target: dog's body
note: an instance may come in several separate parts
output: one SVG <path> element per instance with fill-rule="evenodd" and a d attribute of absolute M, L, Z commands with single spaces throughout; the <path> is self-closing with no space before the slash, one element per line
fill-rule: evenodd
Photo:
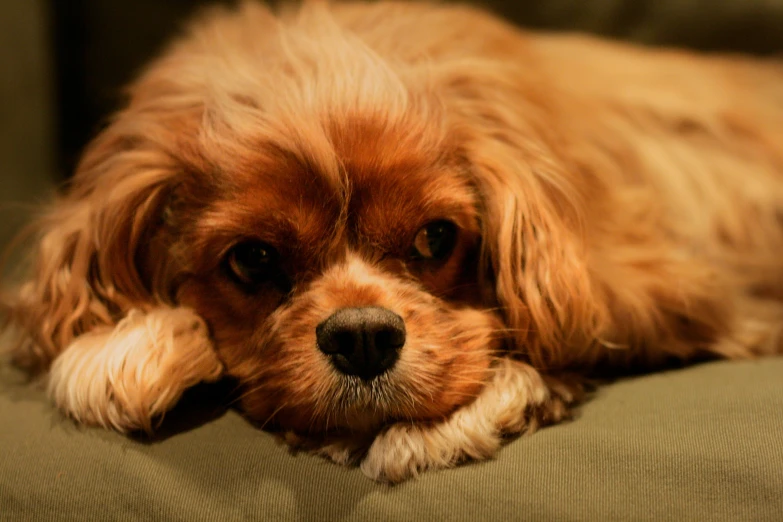
<path fill-rule="evenodd" d="M 225 375 L 238 379 L 244 390 L 241 405 L 250 419 L 289 432 L 288 439 L 346 463 L 361 457 L 364 471 L 376 479 L 401 480 L 421 470 L 494 455 L 503 437 L 563 418 L 581 393 L 582 379 L 598 371 L 618 372 L 715 357 L 741 358 L 780 352 L 783 297 L 783 68 L 779 62 L 642 49 L 584 37 L 527 34 L 471 8 L 395 3 L 328 5 L 316 2 L 276 17 L 260 5 L 246 4 L 237 12 L 212 12 L 133 84 L 129 104 L 89 147 L 69 192 L 43 221 L 35 275 L 9 303 L 28 340 L 15 351 L 19 363 L 50 370 L 49 388 L 58 406 L 78 420 L 124 430 L 142 428 L 173 405 L 186 387 Z"/>

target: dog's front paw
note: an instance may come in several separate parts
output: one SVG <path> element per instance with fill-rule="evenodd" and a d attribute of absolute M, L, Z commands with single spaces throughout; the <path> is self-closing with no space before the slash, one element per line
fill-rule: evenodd
<path fill-rule="evenodd" d="M 426 456 L 421 429 L 414 425 L 401 424 L 393 426 L 377 437 L 360 465 L 362 472 L 370 478 L 377 481 L 392 482 L 399 482 L 416 475 L 421 471 L 427 468 L 432 459 Z"/>
<path fill-rule="evenodd" d="M 427 452 L 426 436 L 422 428 L 413 424 L 397 424 L 387 430 L 375 439 L 360 466 L 363 473 L 372 479 L 381 482 L 396 483 L 418 475 L 422 471 L 434 467 L 440 462 L 442 468 L 446 466 L 445 459 L 438 456 L 438 450 L 433 444 Z"/>
<path fill-rule="evenodd" d="M 161 307 L 147 312 L 133 310 L 112 329 L 96 329 L 79 337 L 54 361 L 49 374 L 48 392 L 61 410 L 81 423 L 112 428 L 122 432 L 141 430 L 151 432 L 164 413 L 172 408 L 185 390 L 201 382 L 214 382 L 223 375 L 224 368 L 213 347 L 205 322 L 190 309 Z"/>
<path fill-rule="evenodd" d="M 581 386 L 550 378 L 544 379 L 534 368 L 522 363 L 506 360 L 496 366 L 494 378 L 474 401 L 456 411 L 448 418 L 438 422 L 422 423 L 397 423 L 376 437 L 360 465 L 364 474 L 374 480 L 395 483 L 418 476 L 422 471 L 452 467 L 466 460 L 484 460 L 494 456 L 507 436 L 534 431 L 539 426 L 558 422 L 568 414 L 568 406 L 581 395 Z"/>
<path fill-rule="evenodd" d="M 376 481 L 395 483 L 417 476 L 423 471 L 453 467 L 463 461 L 471 459 L 480 460 L 492 457 L 500 446 L 500 438 L 496 430 L 488 426 L 468 426 L 456 419 L 450 419 L 436 424 L 416 424 L 402 423 L 394 425 L 381 434 L 375 439 L 360 466 L 365 475 Z"/>

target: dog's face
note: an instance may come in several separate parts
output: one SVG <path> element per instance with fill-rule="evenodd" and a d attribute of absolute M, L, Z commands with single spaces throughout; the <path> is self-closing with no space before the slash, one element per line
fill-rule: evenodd
<path fill-rule="evenodd" d="M 293 151 L 281 152 L 268 138 L 247 136 L 243 153 L 211 158 L 212 173 L 195 176 L 176 193 L 168 224 L 179 266 L 177 302 L 195 309 L 210 325 L 218 352 L 229 373 L 244 385 L 242 407 L 257 422 L 305 431 L 373 429 L 390 420 L 440 418 L 471 399 L 482 386 L 498 342 L 499 321 L 492 312 L 486 312 L 478 261 L 481 242 L 478 196 L 469 176 L 442 143 L 432 143 L 431 136 L 414 136 L 422 128 L 385 128 L 385 122 L 358 118 L 348 126 L 342 123 L 329 126 L 328 145 L 321 155 L 333 161 L 301 161 Z"/>
<path fill-rule="evenodd" d="M 551 98 L 522 69 L 455 59 L 440 63 L 418 62 L 422 49 L 395 45 L 388 60 L 336 25 L 321 3 L 310 4 L 286 27 L 263 7 L 248 2 L 239 13 L 216 15 L 164 55 L 131 87 L 129 104 L 87 148 L 69 192 L 43 221 L 35 276 L 21 292 L 14 314 L 35 341 L 26 362 L 46 365 L 80 339 L 109 353 L 126 317 L 142 318 L 161 308 L 191 308 L 208 326 L 210 339 L 226 373 L 241 382 L 243 410 L 258 423 L 311 433 L 338 430 L 371 432 L 389 421 L 440 419 L 477 397 L 504 342 L 535 363 L 547 365 L 555 347 L 581 343 L 592 334 L 579 325 L 597 323 L 578 237 L 580 192 L 557 160 L 545 129 L 553 119 Z M 155 386 L 143 379 L 138 393 L 157 405 L 156 386 L 198 383 L 199 372 L 184 380 L 174 367 L 155 368 Z M 193 328 L 188 324 L 167 326 L 172 336 Z M 395 68 L 406 52 L 409 64 Z M 214 377 L 214 364 L 201 373 Z M 431 53 L 446 52 L 436 44 Z"/>

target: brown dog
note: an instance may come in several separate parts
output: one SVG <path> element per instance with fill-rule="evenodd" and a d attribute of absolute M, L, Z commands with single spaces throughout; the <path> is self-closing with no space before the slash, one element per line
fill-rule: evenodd
<path fill-rule="evenodd" d="M 783 66 L 779 62 L 642 49 L 578 36 L 530 35 L 472 8 L 399 3 L 335 4 L 314 1 L 276 15 L 256 3 L 206 14 L 131 86 L 129 102 L 88 148 L 69 190 L 39 223 L 41 234 L 33 274 L 6 302 L 25 339 L 14 352 L 21 365 L 48 371 L 50 394 L 59 407 L 78 421 L 126 430 L 150 428 L 190 385 L 229 376 L 243 384 L 242 408 L 248 417 L 340 462 L 362 461 L 362 469 L 372 478 L 397 481 L 423 470 L 494 455 L 504 434 L 520 433 L 565 417 L 592 372 L 650 368 L 709 357 L 741 358 L 780 352 L 783 309 Z"/>

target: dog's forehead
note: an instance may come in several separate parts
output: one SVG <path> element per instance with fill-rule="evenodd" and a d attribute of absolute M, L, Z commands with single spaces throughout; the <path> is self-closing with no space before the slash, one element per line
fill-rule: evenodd
<path fill-rule="evenodd" d="M 349 219 L 358 237 L 389 245 L 400 242 L 408 249 L 409 235 L 431 219 L 447 218 L 472 212 L 475 205 L 474 196 L 466 177 L 449 153 L 447 147 L 434 131 L 416 126 L 383 127 L 364 120 L 353 120 L 337 126 L 332 133 L 332 139 L 350 189 L 346 203 Z"/>
<path fill-rule="evenodd" d="M 343 203 L 342 188 L 318 172 L 296 161 L 288 154 L 283 154 L 278 151 L 270 152 L 260 145 L 254 150 L 244 151 L 241 158 L 226 158 L 212 184 L 213 199 L 199 218 L 200 229 L 214 231 L 230 241 L 243 237 L 258 238 L 276 245 L 289 245 L 302 244 L 314 249 L 333 233 L 341 219 Z"/>
<path fill-rule="evenodd" d="M 427 143 L 405 128 L 395 129 L 357 119 L 346 118 L 323 126 L 328 150 L 314 152 L 283 150 L 262 142 L 255 147 L 252 156 L 234 160 L 225 173 L 230 188 L 224 201 L 236 211 L 253 213 L 260 219 L 276 221 L 285 220 L 299 228 L 322 228 L 314 235 L 323 235 L 344 226 L 372 236 L 394 233 L 395 224 L 403 223 L 410 226 L 429 212 L 451 213 L 474 204 L 472 193 L 465 178 L 454 165 L 448 163 L 437 143 Z"/>
<path fill-rule="evenodd" d="M 258 238 L 279 248 L 291 261 L 293 270 L 304 271 L 317 266 L 347 248 L 406 255 L 417 231 L 428 222 L 437 219 L 453 219 L 464 228 L 477 230 L 476 199 L 464 173 L 444 159 L 443 150 L 416 137 L 412 131 L 358 123 L 347 118 L 323 127 L 326 139 L 320 140 L 322 149 L 314 151 L 310 142 L 303 150 L 284 149 L 264 136 L 250 143 L 240 154 L 223 155 L 215 185 L 216 196 L 198 219 L 198 231 L 216 246 L 204 250 L 207 257 L 219 257 L 230 244 L 245 238 Z"/>

